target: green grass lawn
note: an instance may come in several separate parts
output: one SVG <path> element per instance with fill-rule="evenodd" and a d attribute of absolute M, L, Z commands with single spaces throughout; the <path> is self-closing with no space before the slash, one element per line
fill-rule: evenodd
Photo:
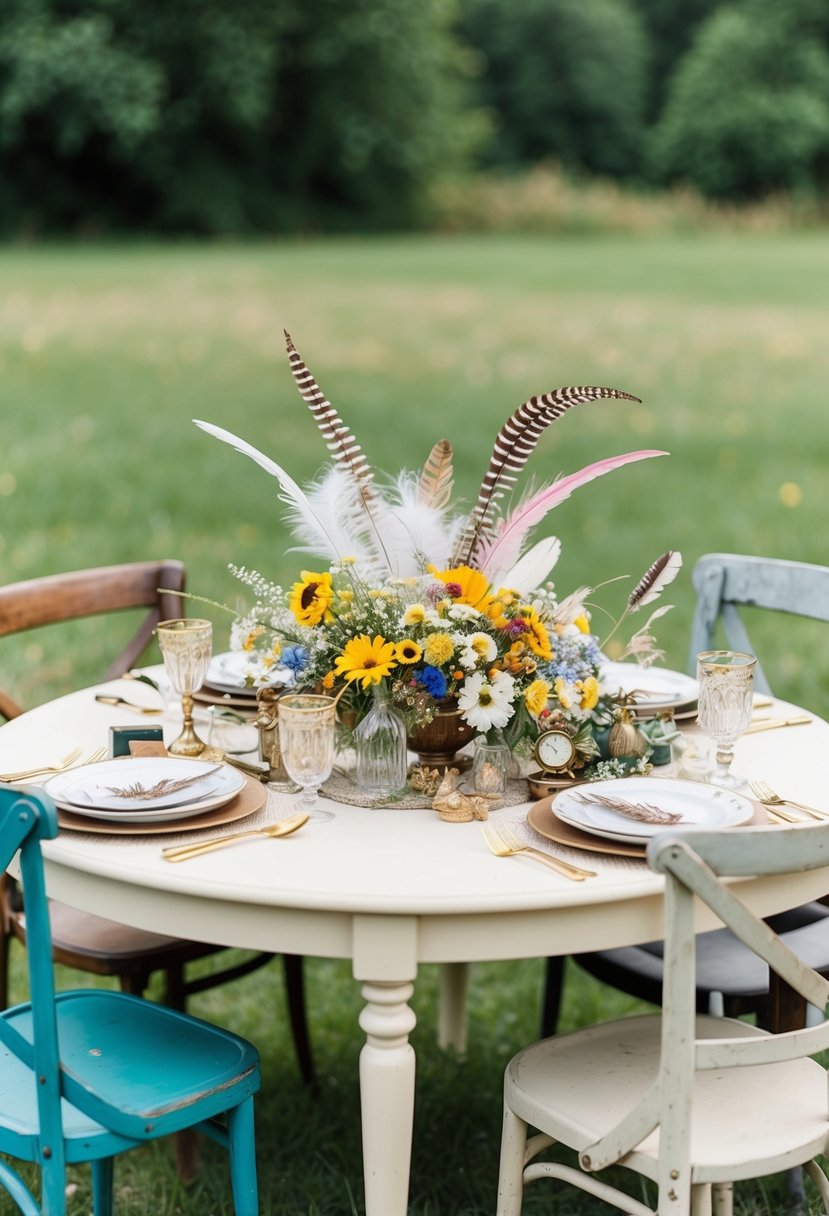
<path fill-rule="evenodd" d="M 272 479 L 192 425 L 194 416 L 228 427 L 271 454 L 302 482 L 325 460 L 324 445 L 292 383 L 281 337 L 284 327 L 379 471 L 419 467 L 436 439 L 446 436 L 455 445 L 457 494 L 473 502 L 500 424 L 528 396 L 566 383 L 615 385 L 643 398 L 642 405 L 609 401 L 578 407 L 548 430 L 528 468 L 536 481 L 575 470 L 600 457 L 640 447 L 664 448 L 672 455 L 625 469 L 579 491 L 548 520 L 565 545 L 555 580 L 562 591 L 628 574 L 594 598 L 614 613 L 646 566 L 668 547 L 682 549 L 687 567 L 667 597 L 677 608 L 657 626 L 671 666 L 684 667 L 693 596 L 689 570 L 702 552 L 726 550 L 826 562 L 825 388 L 829 358 L 829 241 L 813 236 L 563 240 L 501 237 L 318 241 L 288 245 L 49 247 L 0 252 L 0 579 L 10 581 L 64 569 L 159 556 L 184 558 L 192 591 L 235 606 L 242 590 L 226 569 L 231 560 L 288 581 L 308 558 L 291 553 Z M 362 1210 L 356 1082 L 358 993 L 345 964 L 310 960 L 309 999 L 322 1093 L 313 1101 L 299 1083 L 286 1034 L 279 966 L 193 1002 L 193 1010 L 251 1036 L 263 1050 L 265 1085 L 257 1117 L 264 1210 L 272 1216 L 345 1216 Z M 470 1057 L 460 1062 L 436 1049 L 436 972 L 425 967 L 416 991 L 418 1082 L 411 1216 L 476 1216 L 493 1211 L 502 1070 L 511 1053 L 535 1037 L 542 964 L 532 962 L 475 967 L 470 995 Z M 170 1148 L 161 1144 L 118 1166 L 118 1211 L 125 1216 L 228 1213 L 223 1156 L 206 1145 L 201 1182 L 186 1193 L 176 1183 Z M 103 669 L 94 625 L 4 642 L 0 670 L 28 705 L 93 678 Z M 776 691 L 826 713 L 829 652 L 817 627 L 777 625 L 762 630 L 758 647 Z M 568 986 L 564 1024 L 578 1025 L 633 1007 L 582 976 Z M 543 1185 L 529 1194 L 525 1212 L 581 1216 L 607 1210 L 589 1199 L 556 1198 Z M 770 1216 L 786 1206 L 782 1183 L 742 1188 L 739 1216 Z M 89 1211 L 85 1175 L 79 1170 L 75 1212 Z M 221 649 L 228 618 L 211 608 Z"/>

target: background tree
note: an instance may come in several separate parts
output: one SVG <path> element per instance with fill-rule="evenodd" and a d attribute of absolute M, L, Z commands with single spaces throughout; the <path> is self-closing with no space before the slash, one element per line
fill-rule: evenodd
<path fill-rule="evenodd" d="M 720 9 L 705 23 L 671 81 L 665 108 L 653 134 L 652 156 L 655 172 L 661 180 L 686 179 L 707 195 L 718 198 L 753 198 L 778 190 L 815 186 L 824 176 L 829 150 L 829 54 L 825 38 L 821 38 L 818 8 L 808 2 L 773 6 L 752 3 Z"/>
<path fill-rule="evenodd" d="M 454 8 L 450 0 L 352 0 L 347 6 L 335 0 L 175 0 L 5 0 L 0 13 L 0 221 L 7 227 L 147 227 L 170 231 L 229 232 L 307 228 L 319 223 L 389 227 L 417 221 L 446 158 L 460 158 L 475 127 L 462 108 L 463 58 L 451 32 Z"/>
<path fill-rule="evenodd" d="M 495 130 L 487 158 L 490 164 L 521 167 L 549 157 L 568 167 L 621 176 L 633 174 L 639 162 L 644 130 L 644 111 L 647 81 L 647 44 L 642 22 L 627 0 L 524 0 L 518 5 L 499 0 L 467 0 L 462 9 L 461 34 L 481 54 L 478 99 L 489 110 Z"/>

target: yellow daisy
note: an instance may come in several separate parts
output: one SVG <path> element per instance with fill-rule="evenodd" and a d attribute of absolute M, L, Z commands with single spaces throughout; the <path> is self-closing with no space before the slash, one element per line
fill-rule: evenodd
<path fill-rule="evenodd" d="M 547 707 L 551 685 L 545 680 L 537 679 L 528 686 L 524 694 L 524 702 L 529 713 L 536 717 Z"/>
<path fill-rule="evenodd" d="M 422 604 L 418 603 L 409 606 L 403 614 L 402 619 L 402 624 L 406 627 L 423 623 L 426 616 L 426 607 Z"/>
<path fill-rule="evenodd" d="M 590 628 L 589 617 L 585 614 L 581 614 L 575 618 L 574 617 L 573 623 L 579 631 L 585 634 L 590 634 Z"/>
<path fill-rule="evenodd" d="M 592 710 L 597 705 L 599 698 L 599 683 L 595 676 L 589 676 L 582 680 L 576 681 L 576 687 L 581 694 L 580 704 L 580 708 L 584 710 Z"/>
<path fill-rule="evenodd" d="M 344 676 L 347 682 L 360 680 L 364 689 L 379 683 L 395 666 L 395 646 L 378 634 L 372 641 L 367 635 L 358 635 L 347 642 L 341 654 L 334 660 L 337 676 Z"/>
<path fill-rule="evenodd" d="M 330 619 L 329 607 L 334 595 L 331 574 L 301 571 L 302 581 L 293 585 L 289 602 L 290 609 L 299 623 L 306 626 L 314 626 L 324 619 Z"/>
<path fill-rule="evenodd" d="M 400 642 L 395 645 L 395 658 L 399 664 L 410 665 L 419 662 L 422 656 L 422 649 L 418 643 L 410 639 L 407 639 Z"/>

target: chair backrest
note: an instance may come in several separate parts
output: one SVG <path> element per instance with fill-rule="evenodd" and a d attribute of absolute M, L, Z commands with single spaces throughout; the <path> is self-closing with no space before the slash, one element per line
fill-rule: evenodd
<path fill-rule="evenodd" d="M 181 600 L 176 593 L 185 590 L 185 572 L 183 564 L 175 559 L 133 563 L 55 574 L 0 587 L 0 637 L 47 625 L 115 611 L 144 607 L 149 610 L 130 640 L 100 677 L 105 680 L 116 678 L 135 664 L 149 643 L 154 629 L 160 620 L 177 618 L 183 615 Z M 0 689 L 0 715 L 10 719 L 17 716 L 24 710 L 9 694 Z"/>
<path fill-rule="evenodd" d="M 32 1016 L 30 1034 L 25 1037 L 0 1018 L 0 1042 L 31 1067 L 38 1078 L 37 1095 L 40 1141 L 51 1151 L 41 1154 L 45 1185 L 46 1174 L 61 1180 L 64 1172 L 64 1151 L 60 1104 L 61 1084 L 56 1019 L 51 937 L 40 846 L 42 840 L 55 838 L 59 832 L 54 802 L 42 791 L 23 791 L 8 787 L 0 789 L 0 874 L 6 869 L 18 848 L 21 877 L 26 901 L 27 923 L 27 955 Z"/>
<path fill-rule="evenodd" d="M 726 639 L 730 648 L 754 653 L 739 611 L 741 606 L 750 606 L 829 622 L 829 568 L 795 561 L 740 555 L 715 553 L 702 556 L 694 567 L 693 582 L 697 595 L 696 609 L 692 626 L 689 670 L 695 674 L 697 653 L 712 647 L 717 623 L 721 618 Z M 767 678 L 758 661 L 753 682 L 757 689 L 767 694 L 771 692 Z"/>
<path fill-rule="evenodd" d="M 808 1002 L 824 1010 L 829 1000 L 829 982 L 801 961 L 759 917 L 749 910 L 723 878 L 784 875 L 829 866 L 829 822 L 784 833 L 769 828 L 661 833 L 650 841 L 647 857 L 650 868 L 665 875 L 665 940 L 661 1055 L 659 1075 L 649 1091 L 618 1125 L 582 1154 L 590 1159 L 589 1168 L 594 1171 L 618 1160 L 658 1126 L 660 1130 L 660 1194 L 679 1189 L 690 1176 L 689 1164 L 693 1071 L 767 1064 L 807 1057 L 829 1048 L 829 1020 L 816 1026 L 779 1034 L 730 1035 L 725 1021 L 722 1038 L 695 1040 L 695 898 L 706 904 L 741 941 Z"/>

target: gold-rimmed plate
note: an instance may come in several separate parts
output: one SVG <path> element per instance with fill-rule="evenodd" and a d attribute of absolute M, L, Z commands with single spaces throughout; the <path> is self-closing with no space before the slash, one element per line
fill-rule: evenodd
<path fill-rule="evenodd" d="M 220 807 L 194 814 L 187 818 L 178 820 L 168 825 L 159 823 L 128 823 L 106 820 L 93 820 L 60 807 L 57 811 L 59 827 L 64 830 L 107 835 L 152 835 L 175 834 L 214 827 L 236 822 L 260 811 L 266 802 L 268 792 L 264 785 L 256 779 L 246 776 L 241 790 L 231 801 Z"/>

